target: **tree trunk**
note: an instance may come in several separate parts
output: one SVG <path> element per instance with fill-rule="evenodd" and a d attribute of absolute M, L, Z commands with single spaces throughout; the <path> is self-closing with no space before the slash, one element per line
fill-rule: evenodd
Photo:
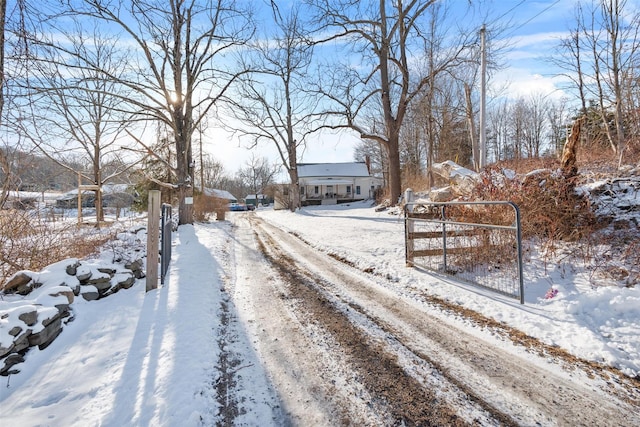
<path fill-rule="evenodd" d="M 193 224 L 193 187 L 194 183 L 192 150 L 191 139 L 191 123 L 192 112 L 189 101 L 182 98 L 180 82 L 176 80 L 176 95 L 178 98 L 173 106 L 173 116 L 174 134 L 176 149 L 176 173 L 179 201 L 179 219 L 178 224 Z"/>
<path fill-rule="evenodd" d="M 291 189 L 292 193 L 291 198 L 291 202 L 289 208 L 291 212 L 295 212 L 297 208 L 301 207 L 300 187 L 299 183 L 299 179 L 297 169 L 297 167 L 293 167 L 289 169 L 289 174 L 291 182 Z"/>
<path fill-rule="evenodd" d="M 97 141 L 94 147 L 93 166 L 93 173 L 94 183 L 98 188 L 95 193 L 95 200 L 96 218 L 97 226 L 99 227 L 100 222 L 104 220 L 104 216 L 102 200 L 102 176 L 101 171 L 100 160 L 101 154 L 99 141 Z"/>
<path fill-rule="evenodd" d="M 574 178 L 577 174 L 577 150 L 580 137 L 581 127 L 585 117 L 581 117 L 576 120 L 572 126 L 571 132 L 564 147 L 561 162 L 561 166 L 564 178 L 568 180 Z"/>
<path fill-rule="evenodd" d="M 389 164 L 389 180 L 390 202 L 395 206 L 399 201 L 402 194 L 401 181 L 401 165 L 399 151 L 399 136 L 397 135 L 391 135 L 391 137 L 387 144 Z"/>
<path fill-rule="evenodd" d="M 98 184 L 98 188 L 95 192 L 94 206 L 96 210 L 96 227 L 100 229 L 100 223 L 104 221 L 103 203 L 102 190 L 102 186 Z"/>
<path fill-rule="evenodd" d="M 288 145 L 289 167 L 288 171 L 292 187 L 293 194 L 291 200 L 292 202 L 289 208 L 292 212 L 301 207 L 301 202 L 299 180 L 298 172 L 297 167 L 297 150 L 295 141 L 291 139 Z M 293 129 L 289 128 L 290 133 Z"/>

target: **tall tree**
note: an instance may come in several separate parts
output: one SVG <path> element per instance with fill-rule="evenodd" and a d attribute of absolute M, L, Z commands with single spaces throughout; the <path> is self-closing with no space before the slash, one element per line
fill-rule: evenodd
<path fill-rule="evenodd" d="M 625 94 L 629 86 L 635 83 L 637 60 L 637 53 L 640 48 L 640 12 L 634 10 L 626 0 L 593 0 L 579 3 L 576 14 L 576 30 L 571 32 L 571 36 L 560 43 L 561 50 L 569 54 L 567 62 L 560 62 L 569 72 L 578 89 L 582 104 L 582 115 L 588 114 L 589 107 L 587 98 L 591 95 L 598 106 L 601 126 L 604 130 L 610 146 L 621 164 L 626 143 L 625 128 L 626 115 L 634 111 L 635 106 L 630 106 L 629 111 L 625 107 Z M 588 137 L 592 137 L 591 133 L 587 132 Z"/>
<path fill-rule="evenodd" d="M 547 117 L 544 113 L 549 110 L 549 102 L 545 95 L 541 93 L 534 93 L 523 99 L 524 115 L 523 139 L 525 151 L 529 157 L 539 158 L 545 139 L 547 124 Z"/>
<path fill-rule="evenodd" d="M 18 0 L 15 9 L 15 13 L 7 13 L 7 0 L 0 0 L 0 127 L 5 128 L 11 128 L 15 120 L 7 119 L 10 109 L 5 106 L 10 100 L 13 88 L 8 82 L 13 77 L 19 80 L 24 78 L 24 61 L 12 61 L 8 59 L 15 53 L 18 57 L 24 46 L 25 21 L 24 16 L 25 0 Z M 8 191 L 14 187 L 19 178 L 14 173 L 13 166 L 17 163 L 14 155 L 20 151 L 20 145 L 22 141 L 17 132 L 2 132 L 0 151 L 0 207 L 1 209 L 8 198 Z M 9 135 L 16 135 L 16 137 L 6 137 Z"/>
<path fill-rule="evenodd" d="M 619 165 L 621 164 L 625 147 L 624 106 L 623 108 L 624 96 L 625 74 L 630 70 L 635 68 L 637 64 L 636 54 L 640 46 L 640 12 L 628 15 L 631 11 L 626 0 L 601 0 L 601 7 L 606 37 L 605 40 L 606 54 L 600 53 L 595 59 L 601 61 L 606 72 L 605 81 L 612 96 L 610 101 L 613 105 L 616 139 L 613 145 L 619 158 Z"/>
<path fill-rule="evenodd" d="M 370 140 L 360 140 L 354 148 L 354 159 L 360 162 L 364 162 L 368 165 L 369 171 L 371 175 L 383 178 L 383 183 L 386 185 L 388 175 L 388 171 L 386 149 L 379 142 Z"/>
<path fill-rule="evenodd" d="M 332 126 L 338 128 L 349 128 L 355 131 L 364 139 L 374 140 L 384 145 L 388 153 L 389 169 L 388 191 L 392 203 L 397 203 L 402 193 L 400 150 L 400 133 L 410 104 L 415 101 L 424 88 L 433 82 L 433 75 L 461 61 L 469 40 L 461 39 L 439 52 L 434 70 L 423 75 L 411 66 L 411 61 L 424 54 L 423 47 L 429 34 L 423 31 L 427 14 L 438 1 L 430 0 L 359 2 L 347 0 L 310 0 L 317 14 L 317 19 L 321 24 L 320 30 L 331 35 L 323 39 L 324 43 L 342 41 L 351 48 L 350 53 L 358 55 L 362 62 L 358 68 L 347 64 L 332 68 L 338 71 L 331 74 L 328 80 L 322 83 L 320 89 L 335 106 L 328 112 L 342 121 Z M 371 125 L 374 116 L 383 117 L 383 127 L 375 130 Z M 353 57 L 347 54 L 347 60 Z"/>
<path fill-rule="evenodd" d="M 301 17 L 300 6 L 296 5 L 287 10 L 281 9 L 275 2 L 271 2 L 271 16 L 275 25 L 270 27 L 271 33 L 266 35 L 266 39 L 256 41 L 250 59 L 255 69 L 254 73 L 242 79 L 242 85 L 237 85 L 237 92 L 229 101 L 229 113 L 236 119 L 231 126 L 245 138 L 249 139 L 252 147 L 266 142 L 276 147 L 282 164 L 288 173 L 293 199 L 290 207 L 293 211 L 300 206 L 300 196 L 297 165 L 302 150 L 306 145 L 307 137 L 318 129 L 316 110 L 316 100 L 305 88 L 313 53 L 313 46 L 305 30 L 306 26 Z"/>
<path fill-rule="evenodd" d="M 201 173 L 201 188 L 206 188 L 221 189 L 221 182 L 226 178 L 226 172 L 223 164 L 219 161 L 215 159 L 209 154 L 203 155 L 200 163 Z"/>
<path fill-rule="evenodd" d="M 88 25 L 104 23 L 122 34 L 123 41 L 137 54 L 122 77 L 102 69 L 104 76 L 128 88 L 132 94 L 124 100 L 135 107 L 129 112 L 141 123 L 164 123 L 172 132 L 176 155 L 176 175 L 174 185 L 179 193 L 179 224 L 193 223 L 193 209 L 194 161 L 192 151 L 192 136 L 202 120 L 213 111 L 215 105 L 244 71 L 233 69 L 225 54 L 231 54 L 234 48 L 245 45 L 254 32 L 250 11 L 243 9 L 239 3 L 229 0 L 83 0 L 79 2 L 69 2 L 71 13 L 84 19 Z M 144 136 L 141 129 L 137 135 L 130 131 L 131 136 L 142 141 Z"/>
<path fill-rule="evenodd" d="M 513 156 L 510 134 L 509 132 L 511 119 L 509 113 L 509 105 L 507 99 L 503 99 L 492 104 L 488 112 L 488 133 L 490 136 L 488 145 L 492 148 L 492 157 L 495 162 L 512 158 Z"/>
<path fill-rule="evenodd" d="M 569 120 L 567 108 L 567 104 L 568 100 L 565 98 L 549 101 L 548 108 L 546 112 L 547 121 L 549 126 L 549 139 L 554 153 L 559 155 L 562 151 L 562 148 L 566 139 L 567 133 L 567 128 L 569 124 Z"/>

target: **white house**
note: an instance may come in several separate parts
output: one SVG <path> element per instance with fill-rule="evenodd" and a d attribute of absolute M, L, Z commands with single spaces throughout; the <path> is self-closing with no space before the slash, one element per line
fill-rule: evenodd
<path fill-rule="evenodd" d="M 318 163 L 298 164 L 298 175 L 300 187 L 300 197 L 302 205 L 313 205 L 345 203 L 373 198 L 376 190 L 382 186 L 382 179 L 372 176 L 366 162 L 350 162 L 348 163 Z"/>

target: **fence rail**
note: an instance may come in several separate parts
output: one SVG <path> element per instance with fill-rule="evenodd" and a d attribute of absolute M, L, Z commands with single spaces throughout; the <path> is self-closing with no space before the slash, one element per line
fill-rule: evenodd
<path fill-rule="evenodd" d="M 517 299 L 524 304 L 524 292 L 522 262 L 522 247 L 520 223 L 520 213 L 518 207 L 513 202 L 492 201 L 488 202 L 432 202 L 422 203 L 408 202 L 405 206 L 405 248 L 407 266 L 419 266 L 435 272 L 452 276 L 465 281 Z"/>

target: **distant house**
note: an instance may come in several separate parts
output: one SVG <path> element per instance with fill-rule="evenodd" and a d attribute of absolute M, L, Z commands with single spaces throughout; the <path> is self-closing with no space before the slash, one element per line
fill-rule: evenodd
<path fill-rule="evenodd" d="M 362 162 L 350 162 L 348 163 L 311 163 L 298 165 L 298 173 L 300 188 L 300 199 L 303 206 L 310 205 L 335 204 L 370 199 L 374 198 L 376 190 L 382 187 L 382 179 L 371 175 L 366 163 Z"/>
<path fill-rule="evenodd" d="M 129 184 L 106 184 L 102 186 L 102 203 L 103 207 L 113 207 L 117 208 L 130 207 L 133 203 L 135 199 Z M 78 207 L 78 190 L 75 189 L 68 192 L 56 199 L 56 206 L 60 208 L 69 209 L 73 209 Z M 90 190 L 82 191 L 82 207 L 95 207 L 95 192 Z"/>
<path fill-rule="evenodd" d="M 225 190 L 206 188 L 205 187 L 203 193 L 207 196 L 213 197 L 226 200 L 230 203 L 237 203 L 238 199 L 229 192 Z"/>
<path fill-rule="evenodd" d="M 252 195 L 247 195 L 245 198 L 245 204 L 250 205 L 256 206 L 263 205 L 265 206 L 270 204 L 274 201 L 266 195 L 262 194 L 254 195 L 256 194 L 250 194 Z"/>

